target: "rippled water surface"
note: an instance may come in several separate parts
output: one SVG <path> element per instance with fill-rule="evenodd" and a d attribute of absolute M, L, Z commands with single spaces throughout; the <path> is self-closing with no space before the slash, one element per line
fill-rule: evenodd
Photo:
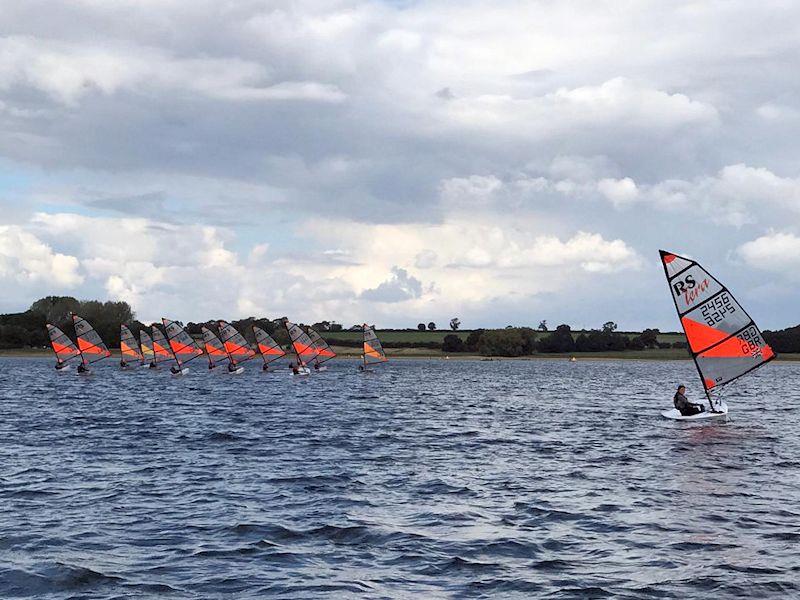
<path fill-rule="evenodd" d="M 772 363 L 726 394 L 732 417 L 727 423 L 675 423 L 659 417 L 678 381 L 689 383 L 691 396 L 698 398 L 697 377 L 691 362 L 566 361 L 396 361 L 373 373 L 358 374 L 354 362 L 337 361 L 328 372 L 298 379 L 285 372 L 262 374 L 254 364 L 241 376 L 205 372 L 202 363 L 184 378 L 143 370 L 123 374 L 110 360 L 90 377 L 55 372 L 49 359 L 1 359 L 0 364 L 0 597 L 18 596 L 104 598 L 144 597 L 233 598 L 276 596 L 288 598 L 589 597 L 797 597 L 800 593 L 800 413 L 798 399 L 800 365 Z"/>

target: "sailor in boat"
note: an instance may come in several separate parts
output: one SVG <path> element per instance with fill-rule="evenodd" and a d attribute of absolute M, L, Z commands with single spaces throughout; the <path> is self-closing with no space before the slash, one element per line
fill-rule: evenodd
<path fill-rule="evenodd" d="M 170 369 L 171 373 L 176 374 L 178 374 L 182 372 L 182 369 L 178 367 L 174 366 L 173 365 Z"/>
<path fill-rule="evenodd" d="M 294 375 L 298 375 L 299 373 L 299 369 L 297 365 L 293 362 L 289 365 Z"/>
<path fill-rule="evenodd" d="M 227 367 L 229 372 L 233 372 L 237 371 L 238 367 L 235 363 L 231 362 L 229 362 Z"/>
<path fill-rule="evenodd" d="M 262 366 L 262 371 L 268 371 L 268 363 L 265 362 Z"/>
<path fill-rule="evenodd" d="M 151 361 L 148 368 L 153 369 L 157 368 L 157 365 L 155 361 Z"/>
<path fill-rule="evenodd" d="M 120 367 L 123 369 L 127 369 L 128 365 L 124 359 L 124 358 L 120 360 Z"/>
<path fill-rule="evenodd" d="M 66 363 L 59 358 L 57 358 L 57 362 L 55 366 L 56 371 L 57 370 L 61 370 L 65 368 L 66 367 Z"/>
<path fill-rule="evenodd" d="M 84 373 L 88 371 L 88 369 L 82 361 L 78 366 L 77 368 L 77 372 L 80 373 Z"/>
<path fill-rule="evenodd" d="M 691 403 L 686 399 L 685 392 L 686 389 L 684 385 L 679 385 L 673 400 L 675 408 L 680 412 L 682 416 L 692 416 L 704 412 L 705 410 L 704 405 Z"/>

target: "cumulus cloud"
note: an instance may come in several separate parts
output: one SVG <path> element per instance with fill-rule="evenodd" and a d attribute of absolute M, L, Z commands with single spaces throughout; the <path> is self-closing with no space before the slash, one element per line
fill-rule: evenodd
<path fill-rule="evenodd" d="M 364 300 L 390 303 L 403 301 L 419 297 L 422 292 L 422 284 L 420 280 L 409 274 L 407 270 L 394 266 L 391 271 L 391 275 L 388 280 L 381 283 L 375 288 L 365 290 L 359 295 Z"/>
<path fill-rule="evenodd" d="M 800 237 L 792 233 L 786 232 L 771 232 L 756 239 L 742 244 L 737 250 L 738 256 L 749 266 L 756 269 L 794 274 L 800 264 Z"/>
<path fill-rule="evenodd" d="M 718 120 L 718 111 L 712 104 L 692 99 L 682 94 L 670 94 L 661 90 L 649 88 L 627 79 L 618 77 L 607 81 L 598 86 L 584 86 L 570 89 L 562 88 L 539 97 L 527 98 L 490 94 L 455 99 L 445 105 L 448 117 L 462 126 L 504 130 L 520 135 L 549 136 L 589 127 L 611 127 L 621 130 L 647 129 L 651 134 L 659 134 L 686 126 L 714 126 Z"/>
<path fill-rule="evenodd" d="M 18 226 L 0 226 L 0 280 L 5 280 L 24 287 L 34 284 L 41 284 L 45 290 L 47 285 L 62 290 L 73 288 L 83 282 L 83 276 L 80 271 L 80 263 L 76 257 L 58 252 L 32 234 Z"/>
<path fill-rule="evenodd" d="M 800 7 L 790 3 L 757 7 L 740 0 L 708 7 L 688 0 L 665 4 L 633 2 L 620 12 L 609 2 L 394 3 L 310 0 L 264 4 L 250 1 L 84 2 L 49 0 L 4 5 L 0 58 L 0 200 L 7 225 L 42 243 L 41 268 L 23 267 L 21 257 L 3 258 L 3 282 L 30 272 L 61 272 L 77 295 L 131 298 L 143 315 L 159 317 L 162 309 L 205 316 L 226 311 L 280 313 L 298 307 L 313 316 L 399 324 L 423 311 L 437 319 L 469 314 L 483 320 L 525 318 L 533 311 L 566 311 L 576 280 L 599 308 L 655 323 L 637 307 L 656 305 L 661 288 L 647 284 L 629 297 L 615 291 L 629 269 L 644 267 L 655 245 L 681 238 L 709 262 L 724 262 L 750 240 L 782 230 L 798 214 L 798 154 L 797 23 Z M 367 290 L 401 288 L 395 267 L 422 284 L 394 303 L 359 298 Z M 25 308 L 35 287 L 8 292 L 14 307 Z M 737 253 L 743 275 L 764 276 Z M 205 293 L 186 301 L 186 289 Z"/>

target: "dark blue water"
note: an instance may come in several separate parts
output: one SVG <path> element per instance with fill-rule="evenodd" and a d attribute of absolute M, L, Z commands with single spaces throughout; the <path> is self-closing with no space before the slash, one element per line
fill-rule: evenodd
<path fill-rule="evenodd" d="M 354 362 L 334 362 L 329 372 L 298 380 L 285 372 L 263 375 L 253 365 L 241 377 L 206 372 L 201 363 L 184 378 L 144 370 L 122 374 L 110 360 L 90 377 L 56 373 L 47 359 L 0 359 L 0 597 L 83 598 L 253 598 L 273 595 L 286 598 L 603 597 L 791 597 L 800 595 L 800 364 L 770 364 L 726 395 L 732 412 L 728 423 L 675 423 L 659 417 L 678 381 L 686 381 L 697 398 L 696 374 L 690 362 L 537 361 L 527 362 L 394 361 L 373 374 L 357 374 Z"/>

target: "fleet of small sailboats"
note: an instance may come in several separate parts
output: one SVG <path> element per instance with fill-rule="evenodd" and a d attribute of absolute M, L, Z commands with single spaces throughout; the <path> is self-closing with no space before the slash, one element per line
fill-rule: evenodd
<path fill-rule="evenodd" d="M 231 324 L 221 320 L 217 322 L 218 334 L 206 326 L 202 326 L 202 345 L 198 343 L 179 322 L 163 318 L 163 329 L 154 324 L 149 330 L 141 329 L 138 340 L 127 324 L 120 324 L 120 368 L 128 370 L 146 364 L 152 369 L 157 369 L 161 363 L 172 363 L 170 370 L 174 375 L 183 375 L 189 372 L 187 363 L 203 355 L 207 356 L 209 370 L 214 369 L 219 363 L 227 361 L 227 372 L 238 375 L 244 371 L 243 363 L 260 355 L 263 361 L 262 370 L 269 371 L 272 363 L 288 354 L 262 327 L 253 326 L 257 351 L 252 348 L 242 333 Z M 48 323 L 47 328 L 51 344 L 57 360 L 55 367 L 58 371 L 68 370 L 70 361 L 80 358 L 78 372 L 89 373 L 89 364 L 111 356 L 110 351 L 90 323 L 77 315 L 72 314 L 77 344 L 59 328 Z M 308 331 L 284 318 L 283 323 L 289 336 L 294 359 L 290 364 L 293 374 L 304 376 L 311 374 L 310 363 L 316 372 L 327 370 L 324 364 L 338 355 L 323 337 L 311 327 Z M 387 361 L 386 356 L 372 328 L 364 324 L 364 353 L 362 371 L 367 365 Z"/>
<path fill-rule="evenodd" d="M 661 261 L 675 307 L 687 340 L 688 346 L 707 399 L 709 411 L 697 405 L 691 415 L 684 396 L 676 395 L 676 408 L 661 412 L 664 417 L 679 420 L 708 419 L 727 415 L 728 407 L 719 395 L 722 388 L 774 359 L 777 355 L 766 342 L 759 328 L 729 290 L 697 262 L 689 258 L 661 250 Z M 122 323 L 120 331 L 121 369 L 147 364 L 156 369 L 161 362 L 174 362 L 170 369 L 175 376 L 188 373 L 186 364 L 204 354 L 208 358 L 208 369 L 214 369 L 218 363 L 227 360 L 227 371 L 235 375 L 244 371 L 242 364 L 260 354 L 263 361 L 262 371 L 288 353 L 263 329 L 253 325 L 257 351 L 253 349 L 242 334 L 227 321 L 217 321 L 218 334 L 207 327 L 202 327 L 202 346 L 176 321 L 163 318 L 163 331 L 157 326 L 139 332 L 139 343 L 128 326 Z M 97 332 L 88 321 L 72 312 L 75 342 L 59 328 L 48 323 L 47 330 L 56 359 L 55 368 L 60 371 L 67 370 L 71 361 L 79 359 L 78 372 L 88 373 L 90 364 L 112 355 Z M 325 363 L 337 356 L 326 340 L 311 327 L 306 330 L 286 319 L 282 319 L 290 341 L 293 360 L 289 365 L 296 376 L 311 375 L 310 363 L 317 372 L 327 370 Z M 370 367 L 388 361 L 374 328 L 364 323 L 361 371 L 369 371 Z"/>

